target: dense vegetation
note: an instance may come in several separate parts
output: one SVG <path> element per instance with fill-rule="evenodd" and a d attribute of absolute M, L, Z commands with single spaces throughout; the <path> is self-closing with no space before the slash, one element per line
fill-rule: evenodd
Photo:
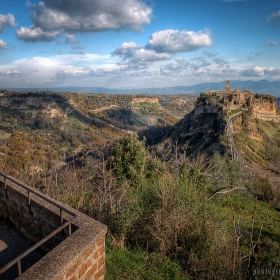
<path fill-rule="evenodd" d="M 148 147 L 145 138 L 140 141 L 136 134 L 129 134 L 100 122 L 95 119 L 97 113 L 104 113 L 103 121 L 113 113 L 114 107 L 104 111 L 90 113 L 88 108 L 93 108 L 93 104 L 98 104 L 93 110 L 112 105 L 105 94 L 103 101 L 98 99 L 91 104 L 80 95 L 68 93 L 68 97 L 59 94 L 52 97 L 51 105 L 60 104 L 56 109 L 61 113 L 51 118 L 44 109 L 29 110 L 22 108 L 22 113 L 15 109 L 2 110 L 0 122 L 1 127 L 0 164 L 1 171 L 10 174 L 39 189 L 49 195 L 70 205 L 107 225 L 109 231 L 107 240 L 106 279 L 251 279 L 267 279 L 268 275 L 258 275 L 258 270 L 278 268 L 280 253 L 279 195 L 267 179 L 253 176 L 238 163 L 230 161 L 225 151 L 224 157 L 216 153 L 211 157 L 199 152 L 188 157 L 175 147 L 170 150 L 168 160 L 164 157 L 158 157 Z M 135 116 L 150 111 L 152 116 L 165 103 L 135 103 L 129 112 Z M 124 96 L 124 103 L 132 97 Z M 159 115 L 163 116 L 168 111 L 161 111 Z M 176 119 L 175 115 L 168 115 L 172 119 Z M 220 127 L 211 118 L 211 122 Z M 123 110 L 129 111 L 127 105 Z"/>

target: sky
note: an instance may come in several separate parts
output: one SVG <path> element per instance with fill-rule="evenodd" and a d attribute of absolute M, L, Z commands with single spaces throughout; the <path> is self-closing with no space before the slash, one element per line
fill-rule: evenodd
<path fill-rule="evenodd" d="M 0 0 L 0 88 L 46 88 L 72 86 L 119 88 L 148 88 L 186 86 L 207 82 L 214 82 L 228 80 L 259 80 L 266 79 L 270 81 L 280 80 L 280 0 L 126 0 L 45 0 L 41 2 L 34 0 Z"/>

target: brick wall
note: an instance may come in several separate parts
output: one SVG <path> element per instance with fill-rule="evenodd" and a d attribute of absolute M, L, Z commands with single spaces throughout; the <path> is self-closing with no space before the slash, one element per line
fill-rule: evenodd
<path fill-rule="evenodd" d="M 97 242 L 85 252 L 77 262 L 73 264 L 70 268 L 66 269 L 63 276 L 58 280 L 73 280 L 82 279 L 86 280 L 93 279 L 95 280 L 104 279 L 105 267 L 105 240 L 106 239 L 102 238 Z"/>
<path fill-rule="evenodd" d="M 47 203 L 37 198 L 31 195 L 31 207 L 29 207 L 27 193 L 27 191 L 15 185 L 10 185 L 7 189 L 7 193 L 8 197 L 5 195 L 2 196 L 2 206 L 4 214 L 26 238 L 28 238 L 31 242 L 36 243 L 50 233 L 60 226 L 60 222 L 59 209 L 50 205 L 46 206 Z M 44 244 L 41 248 L 42 249 L 47 252 L 51 250 L 61 242 L 67 236 L 66 233 L 61 232 L 55 236 Z M 0 181 L 0 188 L 4 189 L 4 183 Z"/>
<path fill-rule="evenodd" d="M 106 226 L 79 212 L 60 202 L 53 200 L 56 203 L 77 215 L 77 218 L 72 225 L 72 235 L 68 236 L 67 230 L 58 234 L 49 241 L 45 243 L 43 249 L 49 252 L 43 258 L 17 278 L 19 280 L 32 280 L 36 279 L 47 280 L 67 280 L 88 279 L 95 280 L 104 279 L 105 267 L 105 237 L 107 230 Z M 0 176 L 0 200 L 4 215 L 10 219 L 17 229 L 31 241 L 35 243 L 37 242 L 60 225 L 60 220 L 59 209 L 44 200 L 33 195 L 31 197 L 31 208 L 29 207 L 28 200 L 27 191 L 12 183 L 8 183 L 7 194 L 7 198 L 4 192 L 4 185 L 2 176 Z M 64 218 L 67 220 L 72 217 L 68 214 L 64 213 Z M 48 200 L 50 198 L 44 195 Z"/>

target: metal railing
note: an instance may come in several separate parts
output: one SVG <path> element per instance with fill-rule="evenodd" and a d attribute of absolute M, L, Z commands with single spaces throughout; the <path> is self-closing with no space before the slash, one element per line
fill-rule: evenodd
<path fill-rule="evenodd" d="M 27 191 L 29 211 L 29 214 L 32 214 L 31 203 L 32 203 L 31 194 L 36 196 L 51 204 L 59 209 L 60 217 L 60 226 L 31 247 L 14 259 L 0 269 L 0 275 L 17 263 L 18 276 L 22 274 L 21 267 L 21 260 L 29 254 L 47 241 L 68 226 L 68 231 L 69 237 L 72 233 L 71 225 L 75 219 L 76 219 L 77 215 L 69 210 L 50 199 L 36 192 L 31 188 L 26 186 L 14 179 L 0 172 L 0 176 L 4 177 L 4 194 L 5 198 L 8 198 L 8 188 L 7 181 L 13 182 L 13 183 Z M 71 219 L 63 223 L 64 218 L 63 217 L 64 212 L 72 216 Z"/>
<path fill-rule="evenodd" d="M 227 122 L 228 134 L 229 142 L 231 150 L 232 158 L 233 161 L 234 159 L 234 155 L 235 153 L 237 157 L 241 163 L 245 166 L 250 167 L 254 167 L 246 161 L 241 154 L 235 145 L 233 137 L 232 128 L 232 120 L 236 118 L 242 114 L 244 112 L 242 111 L 239 112 L 230 116 Z"/>

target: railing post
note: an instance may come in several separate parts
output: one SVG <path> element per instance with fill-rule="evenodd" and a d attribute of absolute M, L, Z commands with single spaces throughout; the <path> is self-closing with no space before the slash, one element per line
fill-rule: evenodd
<path fill-rule="evenodd" d="M 63 223 L 63 211 L 60 207 L 60 222 L 62 226 Z"/>
<path fill-rule="evenodd" d="M 0 176 L 3 176 L 4 184 L 4 192 L 3 196 L 8 197 L 7 186 L 8 188 L 7 181 L 8 180 L 20 187 L 26 190 L 27 190 L 28 198 L 28 203 L 30 214 L 32 214 L 31 201 L 31 194 L 32 194 L 42 199 L 59 208 L 60 214 L 60 221 L 61 225 L 52 232 L 46 236 L 34 245 L 28 249 L 19 256 L 1 268 L 0 266 L 0 274 L 1 274 L 11 267 L 17 264 L 18 275 L 19 277 L 22 273 L 21 260 L 22 259 L 37 248 L 48 240 L 56 234 L 62 231 L 62 233 L 64 236 L 66 235 L 64 230 L 65 230 L 68 225 L 68 231 L 69 237 L 72 233 L 72 222 L 75 218 L 76 220 L 76 215 L 65 208 L 62 207 L 56 203 L 45 197 L 35 192 L 31 189 L 23 185 L 17 181 L 12 178 L 1 173 L 0 172 Z M 71 221 L 66 219 L 64 224 L 63 211 L 68 214 L 72 215 Z"/>
<path fill-rule="evenodd" d="M 21 261 L 20 259 L 17 263 L 18 272 L 18 276 L 20 276 L 22 272 L 21 271 Z"/>
<path fill-rule="evenodd" d="M 31 195 L 29 189 L 28 191 L 28 202 L 29 210 L 29 214 L 32 214 L 31 205 L 31 196 L 30 198 Z"/>
<path fill-rule="evenodd" d="M 4 186 L 5 194 L 5 198 L 8 198 L 7 188 L 6 177 L 4 177 Z"/>

